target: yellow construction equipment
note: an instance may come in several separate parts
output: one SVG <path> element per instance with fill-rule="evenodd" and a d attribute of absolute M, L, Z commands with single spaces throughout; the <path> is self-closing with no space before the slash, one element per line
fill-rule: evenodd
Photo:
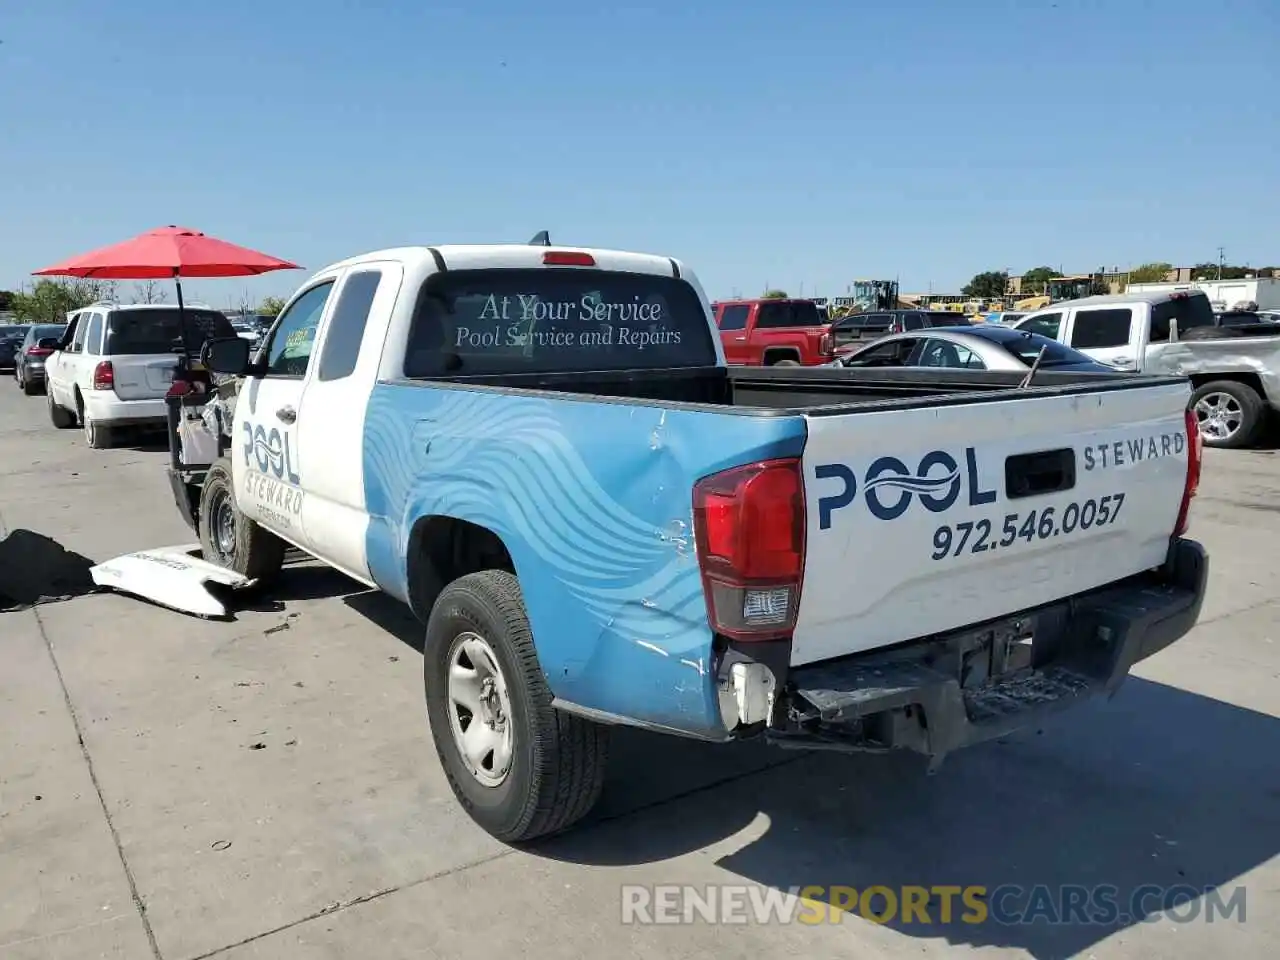
<path fill-rule="evenodd" d="M 1046 283 L 1044 294 L 1021 299 L 1014 304 L 1014 310 L 1022 312 L 1028 312 L 1038 310 L 1053 303 L 1085 297 L 1107 291 L 1101 273 L 1088 275 L 1067 275 L 1050 278 Z"/>

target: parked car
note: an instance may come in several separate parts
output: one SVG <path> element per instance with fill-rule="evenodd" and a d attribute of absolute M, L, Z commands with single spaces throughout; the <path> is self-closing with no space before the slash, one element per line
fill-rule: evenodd
<path fill-rule="evenodd" d="M 833 346 L 829 330 L 829 319 L 811 300 L 793 299 L 753 299 L 712 303 L 712 313 L 719 330 L 726 362 L 735 365 L 772 366 L 815 366 L 828 362 L 833 355 Z"/>
<path fill-rule="evenodd" d="M 1011 325 L 1025 316 L 1026 312 L 1004 312 L 996 311 L 985 315 L 986 323 L 1001 325 Z"/>
<path fill-rule="evenodd" d="M 849 315 L 832 324 L 831 331 L 835 348 L 880 338 L 885 335 L 929 328 L 969 325 L 973 322 L 963 314 L 951 311 L 888 310 Z"/>
<path fill-rule="evenodd" d="M 1116 373 L 1116 368 L 1099 362 L 1080 352 L 1037 334 L 993 324 L 978 324 L 967 327 L 937 328 L 924 332 L 889 335 L 863 347 L 856 347 L 840 355 L 829 365 L 849 368 L 872 367 L 919 367 L 1027 372 L 1040 358 L 1036 369 L 1079 372 Z"/>
<path fill-rule="evenodd" d="M 27 325 L 11 324 L 0 325 L 0 370 L 11 369 L 15 368 L 15 360 L 19 347 L 29 328 Z"/>
<path fill-rule="evenodd" d="M 33 395 L 44 388 L 46 358 L 52 354 L 54 348 L 65 332 L 66 324 L 37 324 L 30 327 L 20 344 L 15 358 L 14 377 L 18 385 L 27 396 Z"/>
<path fill-rule="evenodd" d="M 168 410 L 165 399 L 183 346 L 190 357 L 198 357 L 205 342 L 211 338 L 237 336 L 225 314 L 207 307 L 186 307 L 180 323 L 176 306 L 156 304 L 137 305 L 97 304 L 69 314 L 67 328 L 55 352 L 46 359 L 47 402 L 51 421 L 58 428 L 72 428 L 78 421 L 90 446 L 97 448 L 110 446 L 114 430 L 125 426 L 166 424 Z"/>
<path fill-rule="evenodd" d="M 449 783 L 464 810 L 490 834 L 512 843 L 565 829 L 592 809 L 604 780 L 610 726 L 626 725 L 720 743 L 758 735 L 794 748 L 915 749 L 936 761 L 956 748 L 1005 735 L 1089 694 L 1115 690 L 1135 663 L 1182 637 L 1197 620 L 1207 577 L 1207 554 L 1184 534 L 1200 471 L 1200 446 L 1184 377 L 1102 377 L 1052 370 L 1026 388 L 1019 373 L 982 373 L 983 391 L 932 370 L 727 368 L 697 275 L 677 259 L 636 253 L 508 244 L 419 247 L 357 255 L 316 272 L 289 300 L 261 352 L 234 336 L 207 344 L 208 369 L 243 379 L 218 461 L 169 472 L 179 510 L 198 531 L 205 560 L 264 583 L 280 573 L 286 542 L 409 605 L 425 623 L 425 695 L 430 731 Z M 160 592 L 154 564 L 137 563 L 132 588 Z M 1117 467 L 1110 451 L 1125 444 L 1154 451 Z"/>
<path fill-rule="evenodd" d="M 1216 447 L 1237 448 L 1251 444 L 1265 425 L 1268 408 L 1280 411 L 1280 328 L 1270 324 L 1218 326 L 1209 298 L 1200 290 L 1179 290 L 1099 296 L 1061 302 L 1029 314 L 1014 328 L 1033 331 L 1072 346 L 1098 360 L 1132 372 L 1187 376 L 1195 389 L 1193 405 L 1205 444 Z"/>

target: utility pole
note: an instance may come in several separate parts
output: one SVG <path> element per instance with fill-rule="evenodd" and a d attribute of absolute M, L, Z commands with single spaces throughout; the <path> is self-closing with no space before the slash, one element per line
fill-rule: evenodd
<path fill-rule="evenodd" d="M 1218 261 L 1218 269 L 1217 280 L 1222 280 L 1223 268 L 1225 264 L 1224 249 L 1221 245 L 1218 249 L 1219 256 Z"/>

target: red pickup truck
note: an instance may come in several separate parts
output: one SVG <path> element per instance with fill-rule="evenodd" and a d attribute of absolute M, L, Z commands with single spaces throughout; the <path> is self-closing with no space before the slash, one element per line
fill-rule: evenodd
<path fill-rule="evenodd" d="M 731 365 L 756 365 L 813 366 L 828 363 L 834 358 L 834 348 L 829 324 L 813 301 L 798 299 L 723 300 L 710 305 L 720 332 L 726 362 Z"/>

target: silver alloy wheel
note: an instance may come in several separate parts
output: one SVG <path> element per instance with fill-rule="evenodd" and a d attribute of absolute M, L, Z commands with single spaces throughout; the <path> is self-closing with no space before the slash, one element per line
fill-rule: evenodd
<path fill-rule="evenodd" d="M 486 640 L 475 632 L 467 631 L 458 635 L 451 645 L 448 660 L 448 705 L 450 726 L 459 754 L 478 783 L 491 788 L 500 786 L 509 774 L 514 751 L 510 699 L 505 678 L 492 648 Z"/>
<path fill-rule="evenodd" d="M 94 432 L 95 428 L 87 412 L 87 409 L 82 406 L 80 410 L 80 417 L 86 442 L 91 446 L 94 444 Z"/>
<path fill-rule="evenodd" d="M 1207 438 L 1220 441 L 1230 439 L 1240 429 L 1244 419 L 1244 413 L 1238 400 L 1226 392 L 1213 392 L 1205 395 L 1198 400 L 1194 408 L 1201 433 Z"/>

